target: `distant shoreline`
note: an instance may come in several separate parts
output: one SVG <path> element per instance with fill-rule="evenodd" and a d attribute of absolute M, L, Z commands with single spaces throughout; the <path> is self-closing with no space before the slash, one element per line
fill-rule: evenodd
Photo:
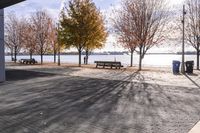
<path fill-rule="evenodd" d="M 92 55 L 130 55 L 126 53 L 91 53 L 93 54 L 89 54 Z M 182 53 L 148 53 L 145 55 L 182 55 Z M 63 55 L 67 55 L 72 56 L 77 55 L 78 57 L 78 53 L 71 54 L 73 53 L 70 54 L 66 53 L 65 53 L 60 54 L 63 56 Z M 16 56 L 29 56 L 29 54 L 19 54 Z M 196 53 L 185 53 L 185 55 L 196 55 Z M 44 56 L 54 56 L 54 54 L 44 54 Z M 38 54 L 33 54 L 33 56 L 41 56 Z M 5 56 L 11 56 L 11 54 L 5 54 Z M 84 53 L 81 55 L 86 55 Z"/>

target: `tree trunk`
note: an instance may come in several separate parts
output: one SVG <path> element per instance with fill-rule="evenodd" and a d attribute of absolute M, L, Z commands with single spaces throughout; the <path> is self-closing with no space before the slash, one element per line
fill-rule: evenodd
<path fill-rule="evenodd" d="M 54 46 L 54 63 L 56 63 L 56 57 L 57 51 L 56 53 L 55 43 Z"/>
<path fill-rule="evenodd" d="M 78 50 L 79 54 L 79 67 L 81 67 L 81 49 Z"/>
<path fill-rule="evenodd" d="M 41 54 L 40 52 L 41 60 L 41 64 L 43 64 L 43 49 L 41 47 Z"/>
<path fill-rule="evenodd" d="M 90 51 L 86 50 L 86 57 L 85 62 L 86 60 L 86 65 L 88 65 L 88 62 L 89 52 Z"/>
<path fill-rule="evenodd" d="M 11 61 L 13 61 L 13 48 L 11 48 Z"/>
<path fill-rule="evenodd" d="M 139 56 L 139 71 L 143 70 L 142 69 L 142 47 L 140 47 Z"/>
<path fill-rule="evenodd" d="M 41 54 L 41 64 L 43 64 L 43 54 Z"/>
<path fill-rule="evenodd" d="M 200 49 L 199 43 L 197 46 L 197 70 L 199 70 L 199 53 L 200 55 L 199 51 L 200 52 L 199 48 Z"/>
<path fill-rule="evenodd" d="M 30 59 L 32 59 L 32 52 L 30 52 Z"/>
<path fill-rule="evenodd" d="M 54 50 L 54 63 L 56 63 L 56 54 L 57 54 Z"/>
<path fill-rule="evenodd" d="M 15 46 L 14 49 L 14 61 L 16 64 L 17 58 L 17 46 Z"/>
<path fill-rule="evenodd" d="M 133 50 L 131 50 L 131 67 L 133 67 Z"/>

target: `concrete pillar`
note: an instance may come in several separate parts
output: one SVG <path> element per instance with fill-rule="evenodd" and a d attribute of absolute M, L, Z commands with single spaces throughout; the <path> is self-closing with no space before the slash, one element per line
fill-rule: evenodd
<path fill-rule="evenodd" d="M 4 40 L 4 9 L 0 9 L 0 82 L 1 82 L 5 81 L 5 55 Z"/>

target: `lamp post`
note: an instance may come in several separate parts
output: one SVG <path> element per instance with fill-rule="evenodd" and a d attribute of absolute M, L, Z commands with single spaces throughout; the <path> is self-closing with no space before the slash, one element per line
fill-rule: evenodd
<path fill-rule="evenodd" d="M 197 40 L 197 70 L 199 70 L 199 54 L 200 50 L 199 52 L 200 46 L 200 37 L 198 33 Z"/>
<path fill-rule="evenodd" d="M 114 41 L 112 41 L 112 44 L 114 48 L 114 62 L 118 61 L 116 59 L 116 42 Z M 110 32 L 108 33 L 113 34 L 114 39 L 116 36 L 117 31 L 112 29 L 108 31 Z"/>
<path fill-rule="evenodd" d="M 58 49 L 58 66 L 60 66 L 61 65 L 60 60 L 60 45 L 59 32 L 58 34 L 59 30 L 59 22 L 57 25 L 57 35 Z"/>
<path fill-rule="evenodd" d="M 183 5 L 183 18 L 182 22 L 183 26 L 183 36 L 182 40 L 183 38 L 182 43 L 182 58 L 181 71 L 182 74 L 185 74 L 185 62 L 184 64 L 185 60 L 185 55 L 184 57 L 185 53 L 185 17 L 186 13 L 185 9 L 185 5 Z"/>

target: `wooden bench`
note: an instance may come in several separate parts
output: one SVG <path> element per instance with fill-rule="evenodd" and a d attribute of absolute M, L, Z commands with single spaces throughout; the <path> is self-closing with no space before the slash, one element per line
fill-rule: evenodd
<path fill-rule="evenodd" d="M 37 62 L 34 58 L 32 59 L 20 59 L 19 62 L 23 64 L 36 64 Z"/>
<path fill-rule="evenodd" d="M 117 70 L 118 67 L 119 69 L 124 66 L 121 65 L 121 62 L 109 61 L 96 61 L 93 63 L 96 63 L 96 68 L 98 68 L 98 66 L 103 66 L 103 68 L 108 67 L 110 67 L 112 69 L 114 66 Z"/>

